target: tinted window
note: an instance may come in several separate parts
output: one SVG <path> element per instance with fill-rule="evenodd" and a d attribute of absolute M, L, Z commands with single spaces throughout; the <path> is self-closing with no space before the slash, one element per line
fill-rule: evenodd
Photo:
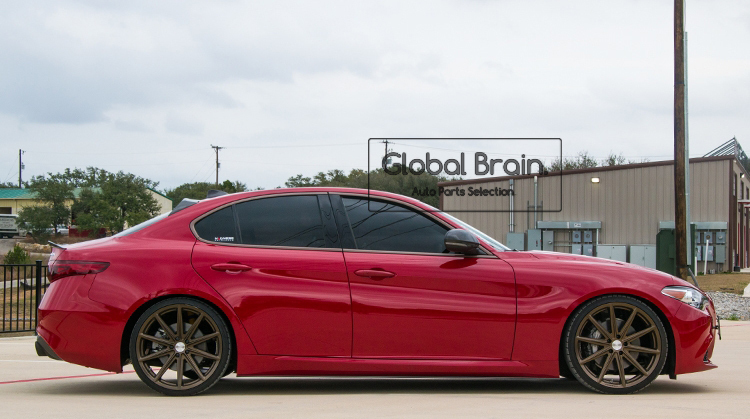
<path fill-rule="evenodd" d="M 371 200 L 369 207 L 367 199 L 343 197 L 343 203 L 347 213 L 349 223 L 358 249 L 408 252 L 447 253 L 444 243 L 444 237 L 447 229 L 421 214 L 389 202 Z"/>
<path fill-rule="evenodd" d="M 321 218 L 317 196 L 287 196 L 258 199 L 244 202 L 236 205 L 242 243 L 256 245 L 307 247 L 326 247 L 326 240 L 325 231 Z"/>
<path fill-rule="evenodd" d="M 230 206 L 213 213 L 197 222 L 195 225 L 195 229 L 199 237 L 205 240 L 213 242 L 232 243 L 238 243 L 239 239 L 236 233 L 236 225 L 234 217 L 233 208 Z"/>

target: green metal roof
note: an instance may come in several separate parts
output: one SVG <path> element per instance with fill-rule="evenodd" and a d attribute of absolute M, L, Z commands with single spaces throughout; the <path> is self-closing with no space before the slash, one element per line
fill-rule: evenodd
<path fill-rule="evenodd" d="M 0 199 L 34 199 L 35 194 L 27 189 L 9 188 L 0 188 Z"/>
<path fill-rule="evenodd" d="M 0 188 L 0 199 L 35 199 L 35 193 L 27 189 L 9 188 Z M 83 188 L 74 188 L 73 193 L 74 197 L 78 199 Z M 95 191 L 100 191 L 101 189 L 97 187 L 89 188 Z"/>

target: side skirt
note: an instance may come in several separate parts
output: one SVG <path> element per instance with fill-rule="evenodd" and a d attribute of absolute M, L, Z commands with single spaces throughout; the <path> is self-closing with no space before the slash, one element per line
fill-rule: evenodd
<path fill-rule="evenodd" d="M 487 360 L 379 359 L 351 358 L 347 357 L 310 357 L 251 355 L 238 355 L 237 376 L 304 376 L 308 375 L 323 376 L 356 376 L 360 375 L 383 376 L 491 376 L 557 378 L 559 374 L 557 361 L 532 361 L 528 362 Z"/>

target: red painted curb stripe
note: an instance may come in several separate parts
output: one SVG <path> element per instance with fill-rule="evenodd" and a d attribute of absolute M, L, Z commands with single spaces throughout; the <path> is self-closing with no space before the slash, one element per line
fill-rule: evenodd
<path fill-rule="evenodd" d="M 4 384 L 23 383 L 40 381 L 55 380 L 75 378 L 95 377 L 100 376 L 105 376 L 118 374 L 120 373 L 108 372 L 109 373 L 90 374 L 84 375 L 70 376 L 50 377 L 31 379 L 0 382 L 0 385 Z M 121 374 L 133 373 L 135 371 L 125 371 Z"/>
<path fill-rule="evenodd" d="M 743 324 L 739 325 L 725 325 L 727 326 L 722 325 L 721 327 L 722 329 L 725 328 L 735 327 L 750 326 L 750 324 Z"/>

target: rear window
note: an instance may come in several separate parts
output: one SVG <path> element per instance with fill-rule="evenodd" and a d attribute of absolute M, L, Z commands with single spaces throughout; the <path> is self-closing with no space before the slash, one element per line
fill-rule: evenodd
<path fill-rule="evenodd" d="M 236 224 L 234 216 L 234 210 L 233 206 L 229 206 L 213 213 L 202 219 L 195 224 L 195 230 L 199 237 L 207 241 L 221 243 L 238 243 L 239 239 L 237 236 Z"/>
<path fill-rule="evenodd" d="M 127 229 L 126 229 L 119 233 L 114 235 L 113 237 L 120 237 L 128 235 L 136 232 L 166 218 L 171 213 L 165 213 L 148 220 Z"/>

